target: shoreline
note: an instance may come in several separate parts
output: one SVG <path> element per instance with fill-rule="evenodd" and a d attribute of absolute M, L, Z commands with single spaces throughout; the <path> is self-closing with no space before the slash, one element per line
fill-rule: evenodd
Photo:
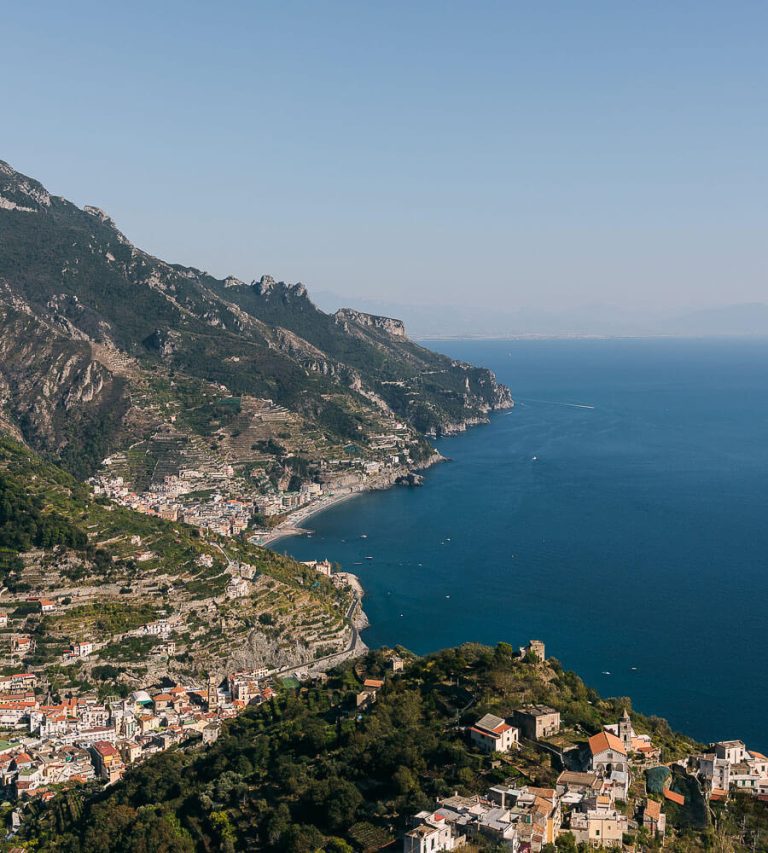
<path fill-rule="evenodd" d="M 266 548 L 283 538 L 302 535 L 311 535 L 314 531 L 301 525 L 316 515 L 350 499 L 378 489 L 372 488 L 364 488 L 343 494 L 330 496 L 304 508 L 299 509 L 278 525 L 262 539 L 252 544 Z M 253 536 L 250 541 L 252 541 L 257 537 Z"/>
<path fill-rule="evenodd" d="M 372 492 L 386 490 L 398 486 L 397 479 L 430 468 L 439 463 L 449 460 L 441 454 L 437 451 L 421 465 L 403 469 L 381 481 L 360 487 L 341 494 L 333 494 L 316 502 L 296 510 L 262 538 L 255 535 L 249 539 L 252 543 L 265 548 L 269 547 L 281 539 L 301 535 L 310 535 L 315 531 L 301 526 L 308 520 L 322 512 L 355 497 Z M 412 488 L 417 486 L 408 486 Z"/>

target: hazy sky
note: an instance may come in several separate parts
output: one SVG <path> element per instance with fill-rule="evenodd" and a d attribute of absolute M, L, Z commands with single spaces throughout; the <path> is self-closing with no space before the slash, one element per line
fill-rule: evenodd
<path fill-rule="evenodd" d="M 163 258 L 249 279 L 265 272 L 312 288 L 402 300 L 550 307 L 600 302 L 657 309 L 766 299 L 766 247 L 768 243 L 768 4 L 761 2 L 451 2 L 145 2 L 17 2 L 0 5 L 0 157 L 76 203 L 103 206 L 133 241 Z"/>

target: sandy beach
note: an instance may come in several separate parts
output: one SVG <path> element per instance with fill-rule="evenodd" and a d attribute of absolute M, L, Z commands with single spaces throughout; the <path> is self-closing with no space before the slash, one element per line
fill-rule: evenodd
<path fill-rule="evenodd" d="M 297 510 L 268 533 L 262 537 L 253 536 L 250 540 L 263 547 L 268 547 L 278 540 L 289 536 L 310 534 L 311 530 L 301 525 L 315 515 L 331 507 L 371 490 L 370 488 L 362 488 L 339 494 L 330 495 Z"/>
<path fill-rule="evenodd" d="M 262 547 L 269 547 L 280 539 L 290 536 L 312 534 L 311 529 L 301 526 L 313 516 L 349 499 L 368 492 L 391 488 L 395 483 L 397 476 L 406 474 L 413 470 L 422 471 L 440 462 L 446 461 L 442 455 L 436 452 L 426 462 L 414 469 L 404 468 L 398 471 L 390 473 L 386 478 L 373 479 L 367 484 L 329 495 L 298 509 L 293 512 L 272 530 L 262 536 L 252 536 L 250 541 Z"/>

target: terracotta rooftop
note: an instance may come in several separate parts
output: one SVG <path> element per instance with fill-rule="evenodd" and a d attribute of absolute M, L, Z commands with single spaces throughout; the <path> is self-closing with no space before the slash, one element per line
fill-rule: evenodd
<path fill-rule="evenodd" d="M 664 789 L 664 797 L 670 801 L 677 804 L 681 806 L 685 804 L 685 797 L 682 795 L 669 789 Z"/>
<path fill-rule="evenodd" d="M 626 751 L 623 744 L 619 738 L 608 732 L 601 732 L 589 738 L 589 744 L 590 752 L 594 755 L 607 750 L 611 750 L 626 756 Z"/>
<path fill-rule="evenodd" d="M 657 801 L 649 799 L 646 803 L 644 811 L 645 815 L 646 816 L 655 820 L 658 820 L 661 814 L 661 803 Z"/>

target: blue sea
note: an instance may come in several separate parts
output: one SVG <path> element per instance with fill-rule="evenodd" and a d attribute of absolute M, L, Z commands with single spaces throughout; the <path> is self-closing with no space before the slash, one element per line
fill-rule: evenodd
<path fill-rule="evenodd" d="M 360 496 L 310 519 L 315 536 L 283 538 L 272 547 L 301 559 L 328 558 L 359 574 L 366 590 L 365 607 L 372 624 L 364 636 L 369 646 L 401 644 L 420 654 L 466 641 L 525 643 L 530 637 L 545 640 L 548 651 L 605 695 L 630 696 L 636 709 L 668 718 L 672 725 L 704 741 L 740 737 L 757 749 L 768 750 L 765 710 L 768 704 L 768 340 L 621 340 L 429 342 L 429 347 L 494 370 L 511 389 L 517 405 L 511 412 L 495 414 L 490 424 L 438 442 L 438 449 L 452 460 L 428 470 L 423 488 L 400 488 Z"/>

